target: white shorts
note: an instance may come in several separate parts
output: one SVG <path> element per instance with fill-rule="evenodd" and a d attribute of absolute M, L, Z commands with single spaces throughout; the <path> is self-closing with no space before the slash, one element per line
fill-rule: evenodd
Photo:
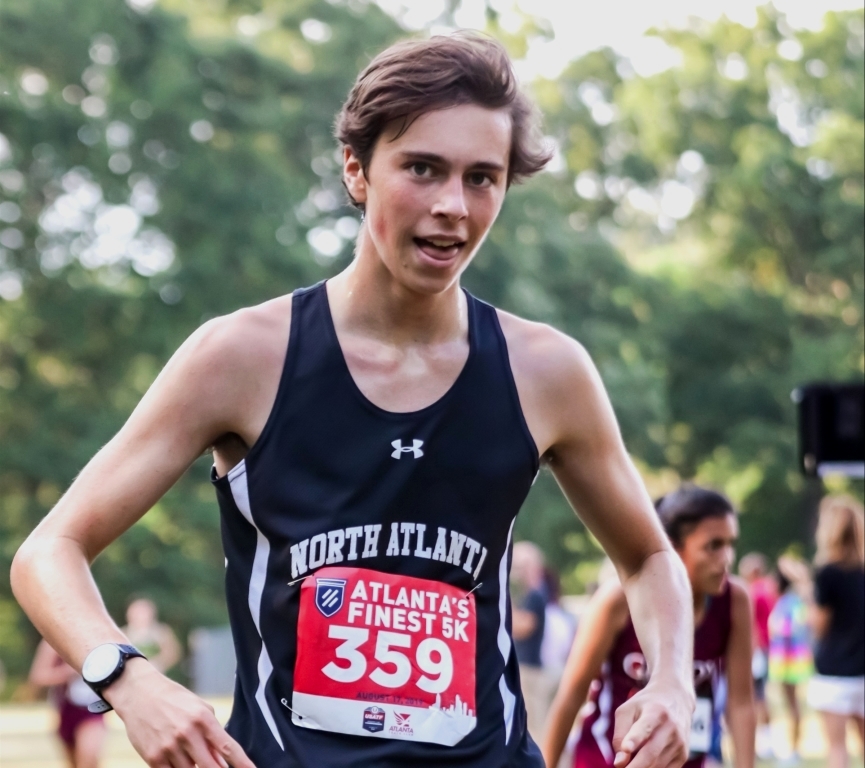
<path fill-rule="evenodd" d="M 808 704 L 814 710 L 848 716 L 865 717 L 865 677 L 846 677 L 815 675 L 809 682 L 807 697 Z"/>

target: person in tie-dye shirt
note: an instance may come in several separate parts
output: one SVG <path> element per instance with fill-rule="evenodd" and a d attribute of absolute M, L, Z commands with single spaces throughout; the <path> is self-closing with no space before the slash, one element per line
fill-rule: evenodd
<path fill-rule="evenodd" d="M 778 559 L 777 570 L 778 591 L 780 596 L 769 617 L 769 680 L 779 683 L 791 715 L 791 732 L 792 758 L 797 759 L 801 727 L 801 717 L 796 686 L 809 678 L 813 669 L 810 632 L 807 620 L 807 606 L 800 593 L 802 589 L 807 589 L 810 579 L 807 565 L 794 557 L 786 555 Z"/>

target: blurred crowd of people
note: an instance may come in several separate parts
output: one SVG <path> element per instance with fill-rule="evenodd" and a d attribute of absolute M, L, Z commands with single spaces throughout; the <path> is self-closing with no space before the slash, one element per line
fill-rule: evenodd
<path fill-rule="evenodd" d="M 865 561 L 862 504 L 848 496 L 828 496 L 820 506 L 813 574 L 807 562 L 788 553 L 779 558 L 774 569 L 768 567 L 766 558 L 755 552 L 741 558 L 739 572 L 749 585 L 754 614 L 754 651 L 752 669 L 760 725 L 757 734 L 757 756 L 767 759 L 774 757 L 770 713 L 766 693 L 766 681 L 777 685 L 789 714 L 791 750 L 787 758 L 792 763 L 800 761 L 801 725 L 800 687 L 807 683 L 806 699 L 809 707 L 820 714 L 828 747 L 827 768 L 844 768 L 848 765 L 847 726 L 851 721 L 865 743 Z"/>
<path fill-rule="evenodd" d="M 687 571 L 695 597 L 695 684 L 699 694 L 691 745 L 703 743 L 687 766 L 722 764 L 722 722 L 734 747 L 737 768 L 759 759 L 779 758 L 793 765 L 801 759 L 803 697 L 820 718 L 828 747 L 826 768 L 848 768 L 847 729 L 851 721 L 865 743 L 865 521 L 862 505 L 850 496 L 829 496 L 821 502 L 813 565 L 789 552 L 772 564 L 763 554 L 752 552 L 739 559 L 739 581 L 730 575 L 738 526 L 732 506 L 718 493 L 687 485 L 657 502 L 659 517 Z M 603 719 L 603 710 L 617 707 L 613 690 L 626 697 L 636 694 L 648 676 L 630 620 L 623 590 L 609 561 L 600 572 L 597 589 L 580 619 L 562 606 L 558 573 L 546 564 L 541 549 L 530 541 L 514 544 L 511 574 L 512 630 L 530 731 L 543 749 L 548 768 L 596 768 L 613 764 L 613 754 L 597 747 L 612 739 L 612 718 Z M 98 697 L 44 640 L 36 652 L 30 675 L 32 685 L 50 688 L 50 698 L 58 712 L 58 734 L 71 768 L 98 768 L 105 737 L 103 717 L 86 709 Z M 158 619 L 155 603 L 140 596 L 129 601 L 124 632 L 161 672 L 170 669 L 180 660 L 181 648 L 172 630 Z M 772 731 L 771 699 L 783 701 L 789 724 L 788 749 L 779 749 Z M 736 622 L 737 589 L 749 598 L 742 603 L 751 613 L 746 622 Z M 619 681 L 610 673 L 611 663 L 627 668 Z M 766 696 L 774 685 L 777 696 Z M 699 680 L 698 668 L 707 673 Z M 736 634 L 747 631 L 744 641 Z"/>
<path fill-rule="evenodd" d="M 724 574 L 747 594 L 751 612 L 749 625 L 750 643 L 743 648 L 741 672 L 735 668 L 735 652 L 725 651 L 723 672 L 713 679 L 711 724 L 701 765 L 722 764 L 722 733 L 725 728 L 736 753 L 736 767 L 774 758 L 792 766 L 802 760 L 802 698 L 819 717 L 827 744 L 826 768 L 846 768 L 850 764 L 849 723 L 858 734 L 860 754 L 865 742 L 865 527 L 862 504 L 848 495 L 827 496 L 820 505 L 813 564 L 790 551 L 772 563 L 761 553 L 747 553 L 738 562 L 739 581 L 730 576 L 735 529 L 726 545 Z M 581 615 L 579 631 L 576 618 L 560 605 L 558 576 L 546 565 L 540 548 L 525 540 L 514 545 L 512 570 L 513 632 L 531 733 L 543 748 L 548 767 L 613 765 L 613 755 L 585 757 L 597 740 L 586 732 L 598 732 L 601 688 L 616 678 L 607 679 L 619 645 L 628 651 L 629 622 L 617 616 L 614 597 L 605 597 L 603 587 Z M 711 585 L 710 559 L 696 552 L 695 525 L 678 528 L 665 525 L 672 539 L 674 529 L 682 539 L 674 543 L 688 570 L 694 592 L 706 593 L 706 608 L 695 602 L 696 644 L 710 645 L 706 626 L 713 621 L 712 601 L 723 602 L 725 592 Z M 772 731 L 771 701 L 782 704 L 790 727 L 785 744 L 778 726 Z M 698 495 L 691 494 L 690 508 L 678 512 L 680 520 L 712 520 L 694 512 Z M 721 623 L 708 630 L 708 635 L 725 634 L 725 646 L 736 643 L 735 632 Z M 598 582 L 617 582 L 615 570 L 604 568 Z M 720 553 L 724 534 L 716 524 L 715 539 Z M 625 663 L 634 664 L 634 653 L 624 655 Z M 633 686 L 627 695 L 633 695 L 640 687 L 628 681 Z M 600 610 L 602 627 L 593 619 Z M 747 726 L 749 708 L 754 725 Z M 664 519 L 663 499 L 658 513 Z M 608 602 L 606 610 L 594 604 Z"/>

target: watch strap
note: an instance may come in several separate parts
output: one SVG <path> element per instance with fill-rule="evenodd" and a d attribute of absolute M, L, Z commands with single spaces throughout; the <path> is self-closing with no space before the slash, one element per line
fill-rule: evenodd
<path fill-rule="evenodd" d="M 98 686 L 88 683 L 89 687 L 100 697 L 97 701 L 92 703 L 87 706 L 88 711 L 95 714 L 99 714 L 114 710 L 113 708 L 101 695 L 101 691 L 106 687 L 118 679 L 123 670 L 128 659 L 139 657 L 144 659 L 148 658 L 134 646 L 129 644 L 125 644 L 115 643 L 121 655 L 120 663 L 115 674 L 109 678 L 107 682 Z"/>
<path fill-rule="evenodd" d="M 130 658 L 138 657 L 146 659 L 145 655 L 134 646 L 129 644 L 117 644 L 117 646 L 120 650 L 124 660 L 124 662 Z"/>

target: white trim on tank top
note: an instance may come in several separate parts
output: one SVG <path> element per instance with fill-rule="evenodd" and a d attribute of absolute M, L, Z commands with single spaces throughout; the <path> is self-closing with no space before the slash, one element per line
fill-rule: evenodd
<path fill-rule="evenodd" d="M 265 696 L 265 687 L 273 671 L 273 666 L 262 635 L 260 624 L 260 613 L 263 591 L 265 585 L 270 549 L 270 543 L 252 519 L 248 489 L 245 459 L 238 464 L 229 471 L 227 476 L 235 503 L 243 516 L 255 530 L 257 537 L 256 548 L 248 591 L 248 604 L 253 621 L 262 643 L 257 666 L 259 684 L 255 694 L 255 699 L 272 734 L 282 750 L 285 749 L 271 710 Z"/>
<path fill-rule="evenodd" d="M 499 566 L 499 603 L 500 621 L 497 639 L 498 646 L 505 663 L 505 668 L 499 681 L 499 688 L 502 697 L 505 729 L 505 744 L 509 742 L 512 730 L 516 700 L 514 693 L 509 689 L 505 678 L 505 674 L 512 647 L 512 642 L 506 627 L 506 617 L 508 594 L 508 572 L 507 561 L 511 546 L 512 533 L 515 521 L 515 517 L 509 529 L 506 547 Z"/>

